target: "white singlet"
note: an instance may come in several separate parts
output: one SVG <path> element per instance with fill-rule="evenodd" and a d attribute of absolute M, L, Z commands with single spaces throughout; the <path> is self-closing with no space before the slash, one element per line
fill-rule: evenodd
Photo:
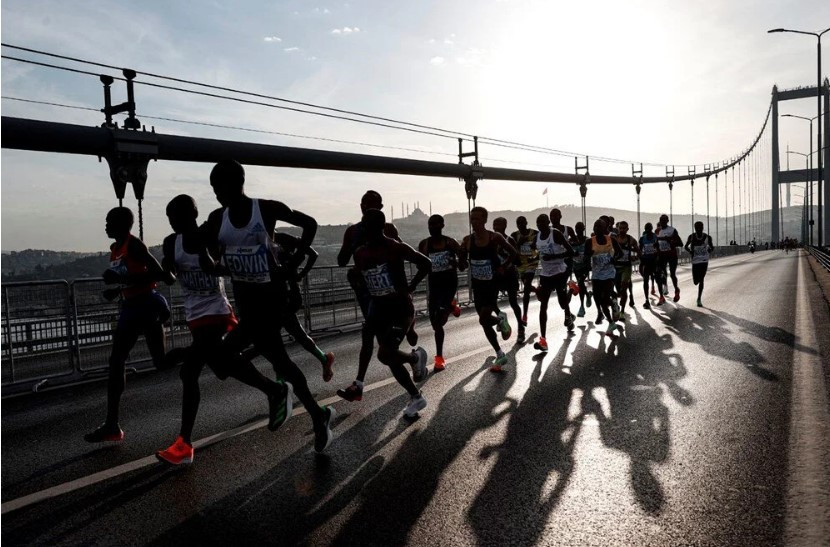
<path fill-rule="evenodd" d="M 176 265 L 178 281 L 182 287 L 184 295 L 185 318 L 189 322 L 206 316 L 221 315 L 228 315 L 233 312 L 224 290 L 224 284 L 221 278 L 205 273 L 200 266 L 198 255 L 185 252 L 183 246 L 183 237 L 180 233 L 176 238 L 175 243 L 174 260 Z"/>
<path fill-rule="evenodd" d="M 224 247 L 223 262 L 231 272 L 231 277 L 234 281 L 263 284 L 271 282 L 271 268 L 269 264 L 269 255 L 273 262 L 274 266 L 278 265 L 278 249 L 272 238 L 272 234 L 267 233 L 262 217 L 258 200 L 252 198 L 251 217 L 247 225 L 241 228 L 237 228 L 230 222 L 228 208 L 223 211 L 222 223 L 219 233 L 219 241 Z"/>
<path fill-rule="evenodd" d="M 543 255 L 563 254 L 566 250 L 564 246 L 555 242 L 553 236 L 553 229 L 545 240 L 541 238 L 541 233 L 537 233 L 536 240 L 536 246 L 540 256 L 541 271 L 540 275 L 546 277 L 550 277 L 566 272 L 566 264 L 564 258 L 559 258 L 551 260 L 544 260 Z"/>

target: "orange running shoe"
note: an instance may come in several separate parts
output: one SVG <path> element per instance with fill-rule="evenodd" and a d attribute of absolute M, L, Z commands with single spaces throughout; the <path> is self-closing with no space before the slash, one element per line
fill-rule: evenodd
<path fill-rule="evenodd" d="M 579 294 L 579 287 L 578 285 L 575 281 L 571 280 L 568 282 L 568 286 L 572 295 L 575 296 Z"/>
<path fill-rule="evenodd" d="M 538 341 L 534 344 L 534 349 L 541 351 L 548 351 L 548 346 L 545 338 L 544 337 L 540 337 Z"/>
<path fill-rule="evenodd" d="M 451 305 L 451 312 L 453 316 L 457 318 L 461 315 L 461 309 L 458 305 L 456 300 L 454 299 L 453 298 Z"/>
<path fill-rule="evenodd" d="M 173 465 L 192 464 L 194 456 L 194 450 L 191 444 L 186 443 L 180 435 L 171 446 L 164 450 L 156 452 L 156 457 L 161 461 Z"/>
<path fill-rule="evenodd" d="M 434 371 L 437 371 L 436 372 L 445 370 L 446 366 L 444 358 L 441 356 L 435 356 L 434 363 Z"/>

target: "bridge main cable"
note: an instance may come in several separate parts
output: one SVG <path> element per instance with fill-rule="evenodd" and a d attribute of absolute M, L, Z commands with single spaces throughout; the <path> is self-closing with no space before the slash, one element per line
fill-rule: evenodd
<path fill-rule="evenodd" d="M 153 159 L 210 163 L 231 158 L 248 165 L 380 173 L 438 177 L 461 178 L 469 177 L 473 168 L 477 176 L 486 180 L 572 183 L 615 184 L 631 184 L 631 176 L 588 175 L 580 174 L 465 165 L 461 164 L 273 145 L 151 133 L 129 130 L 87 126 L 3 116 L 0 128 L 3 132 L 2 147 L 9 149 L 102 156 L 112 153 L 119 138 L 128 140 L 139 134 L 158 145 Z M 693 179 L 694 175 L 641 177 L 641 184 L 673 182 Z M 731 162 L 708 173 L 713 174 L 727 169 L 742 160 L 754 147 L 754 142 L 749 150 Z"/>

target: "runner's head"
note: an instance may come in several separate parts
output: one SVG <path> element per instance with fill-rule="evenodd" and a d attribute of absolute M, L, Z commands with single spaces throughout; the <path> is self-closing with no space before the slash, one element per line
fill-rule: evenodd
<path fill-rule="evenodd" d="M 522 216 L 518 216 L 516 220 L 516 225 L 520 232 L 525 232 L 527 229 L 527 221 L 526 217 Z"/>
<path fill-rule="evenodd" d="M 560 225 L 560 220 L 561 222 L 562 215 L 561 211 L 557 208 L 555 208 L 550 211 L 550 219 L 552 224 L 557 226 Z"/>
<path fill-rule="evenodd" d="M 244 194 L 243 190 L 245 178 L 245 172 L 243 166 L 238 162 L 234 160 L 223 160 L 216 164 L 213 168 L 210 175 L 210 183 L 217 199 L 221 205 L 227 206 Z"/>
<path fill-rule="evenodd" d="M 105 230 L 108 237 L 118 240 L 124 238 L 129 234 L 134 222 L 134 217 L 132 212 L 129 208 L 123 207 L 115 207 L 109 211 L 106 217 L 106 221 Z"/>
<path fill-rule="evenodd" d="M 499 217 L 493 220 L 493 230 L 503 235 L 504 235 L 507 227 L 507 220 L 503 217 Z"/>
<path fill-rule="evenodd" d="M 658 225 L 661 227 L 665 227 L 668 226 L 669 220 L 669 216 L 664 214 L 660 216 L 660 217 Z"/>
<path fill-rule="evenodd" d="M 702 234 L 703 233 L 704 225 L 702 221 L 696 221 L 694 224 L 694 228 L 696 233 L 698 234 Z"/>
<path fill-rule="evenodd" d="M 651 234 L 653 231 L 653 225 L 649 222 L 645 224 L 644 229 L 645 230 L 644 233 L 647 234 Z"/>
<path fill-rule="evenodd" d="M 541 214 L 537 216 L 536 222 L 537 228 L 540 231 L 548 232 L 550 225 L 550 219 L 548 215 L 544 214 Z"/>
<path fill-rule="evenodd" d="M 594 227 L 594 232 L 596 236 L 605 235 L 607 234 L 607 225 L 606 221 L 602 218 L 595 220 Z"/>
<path fill-rule="evenodd" d="M 364 211 L 361 222 L 368 242 L 376 242 L 384 238 L 383 230 L 386 223 L 385 215 L 379 209 L 368 209 Z"/>
<path fill-rule="evenodd" d="M 608 216 L 606 217 L 607 229 L 611 230 L 617 227 L 616 226 L 615 220 L 613 216 Z"/>
<path fill-rule="evenodd" d="M 625 221 L 620 221 L 618 225 L 618 231 L 620 235 L 626 235 L 628 231 L 629 227 L 627 222 Z"/>
<path fill-rule="evenodd" d="M 485 207 L 477 206 L 471 209 L 470 216 L 470 222 L 472 227 L 474 231 L 479 232 L 485 229 L 486 221 L 487 223 L 488 212 Z"/>
<path fill-rule="evenodd" d="M 361 209 L 361 212 L 365 212 L 370 209 L 375 209 L 379 211 L 383 209 L 382 199 L 381 195 L 377 192 L 373 190 L 369 190 L 362 196 L 360 205 Z"/>
<path fill-rule="evenodd" d="M 182 233 L 190 229 L 196 228 L 196 220 L 198 216 L 198 210 L 194 200 L 191 196 L 185 194 L 181 194 L 172 199 L 168 204 L 166 208 L 166 213 L 171 227 L 175 233 Z"/>
<path fill-rule="evenodd" d="M 584 234 L 585 230 L 585 225 L 581 221 L 576 223 L 575 227 L 574 227 L 576 234 L 580 235 L 580 236 Z"/>
<path fill-rule="evenodd" d="M 429 217 L 428 222 L 428 228 L 430 235 L 434 237 L 438 237 L 442 235 L 442 231 L 445 225 L 444 218 L 440 215 L 436 214 Z"/>

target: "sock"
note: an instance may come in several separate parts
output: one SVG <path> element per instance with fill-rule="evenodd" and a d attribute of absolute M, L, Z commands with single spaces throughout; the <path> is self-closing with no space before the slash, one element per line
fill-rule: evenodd
<path fill-rule="evenodd" d="M 315 346 L 314 350 L 313 351 L 314 356 L 323 364 L 327 363 L 327 359 L 325 354 L 320 348 Z"/>
<path fill-rule="evenodd" d="M 360 380 L 355 380 L 354 382 L 358 387 L 362 389 L 364 386 L 364 382 Z"/>

